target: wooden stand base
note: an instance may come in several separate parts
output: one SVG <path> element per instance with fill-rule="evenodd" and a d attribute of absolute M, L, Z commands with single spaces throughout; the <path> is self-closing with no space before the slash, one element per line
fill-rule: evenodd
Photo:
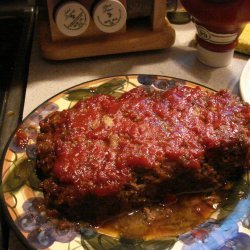
<path fill-rule="evenodd" d="M 159 31 L 153 31 L 150 25 L 150 21 L 146 19 L 140 19 L 131 21 L 127 26 L 127 30 L 125 33 L 113 34 L 106 34 L 100 37 L 82 38 L 72 40 L 52 41 L 50 32 L 49 23 L 47 18 L 43 18 L 39 20 L 39 34 L 40 46 L 43 57 L 50 60 L 61 60 L 96 56 L 113 54 L 160 49 L 168 48 L 172 46 L 175 40 L 175 31 L 170 25 L 166 19 L 166 21 L 163 29 Z"/>

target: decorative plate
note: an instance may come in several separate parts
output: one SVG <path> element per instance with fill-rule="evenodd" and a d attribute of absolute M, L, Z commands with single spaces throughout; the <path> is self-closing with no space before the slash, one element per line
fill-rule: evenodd
<path fill-rule="evenodd" d="M 249 59 L 243 70 L 241 75 L 240 82 L 240 92 L 243 100 L 249 103 L 250 103 L 250 61 Z"/>
<path fill-rule="evenodd" d="M 85 249 L 91 250 L 94 249 L 110 250 L 121 249 L 180 249 L 185 250 L 218 249 L 222 250 L 239 249 L 250 249 L 250 200 L 248 196 L 249 188 L 246 175 L 235 187 L 235 190 L 227 201 L 207 219 L 188 232 L 183 232 L 183 234 L 159 239 L 141 240 L 132 240 L 111 236 L 92 228 L 84 227 L 77 231 L 73 228 L 58 228 L 56 222 L 48 218 L 45 213 L 37 211 L 37 205 L 43 199 L 43 195 L 39 188 L 39 181 L 34 170 L 34 166 L 36 161 L 36 139 L 39 129 L 39 122 L 50 113 L 59 110 L 67 109 L 73 106 L 77 101 L 99 93 L 109 94 L 117 96 L 139 85 L 147 85 L 144 87 L 154 87 L 155 89 L 164 90 L 177 85 L 187 85 L 193 87 L 197 86 L 197 84 L 171 77 L 147 75 L 130 75 L 128 76 L 118 76 L 106 78 L 88 82 L 69 89 L 57 95 L 43 103 L 28 116 L 22 123 L 11 138 L 7 146 L 3 155 L 2 168 L 2 201 L 6 216 L 19 237 L 28 248 L 68 250 Z M 202 89 L 209 91 L 214 91 L 203 87 L 199 85 Z M 244 197 L 240 194 L 244 193 Z"/>

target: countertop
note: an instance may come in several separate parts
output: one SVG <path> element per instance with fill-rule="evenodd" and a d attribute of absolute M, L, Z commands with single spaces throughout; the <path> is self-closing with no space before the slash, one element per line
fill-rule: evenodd
<path fill-rule="evenodd" d="M 241 73 L 249 57 L 235 53 L 234 59 L 228 67 L 222 68 L 212 68 L 202 64 L 196 58 L 196 50 L 194 44 L 195 29 L 193 23 L 182 25 L 172 25 L 176 31 L 176 41 L 173 47 L 165 50 L 125 54 L 73 60 L 57 62 L 48 61 L 43 59 L 40 53 L 37 33 L 35 32 L 31 56 L 23 116 L 25 117 L 40 104 L 57 93 L 83 82 L 107 76 L 140 73 L 166 75 L 181 78 L 200 83 L 215 89 L 228 89 L 234 93 L 239 95 L 239 81 Z M 16 239 L 11 230 L 10 237 L 9 249 L 16 250 L 20 250 L 24 249 Z"/>
<path fill-rule="evenodd" d="M 217 89 L 228 89 L 234 93 L 239 95 L 239 79 L 242 71 L 249 57 L 235 53 L 233 61 L 229 66 L 222 68 L 212 68 L 201 63 L 196 58 L 196 51 L 194 39 L 195 35 L 195 25 L 191 22 L 184 25 L 172 25 L 176 31 L 176 40 L 174 46 L 168 49 L 155 51 L 132 53 L 108 56 L 103 56 L 73 60 L 53 62 L 42 59 L 39 48 L 37 36 L 35 34 L 32 52 L 24 108 L 23 117 L 27 116 L 30 112 L 43 102 L 56 94 L 77 84 L 94 79 L 115 75 L 147 73 L 145 74 L 154 74 L 172 76 L 199 83 Z"/>

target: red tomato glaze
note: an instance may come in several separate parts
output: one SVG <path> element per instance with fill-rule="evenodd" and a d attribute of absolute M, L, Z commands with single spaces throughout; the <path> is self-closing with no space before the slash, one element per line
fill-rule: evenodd
<path fill-rule="evenodd" d="M 15 147 L 17 147 L 22 150 L 24 150 L 26 147 L 28 143 L 29 139 L 26 133 L 22 129 L 18 129 L 15 135 L 15 139 L 14 144 L 15 142 Z"/>
<path fill-rule="evenodd" d="M 75 186 L 81 195 L 88 193 L 104 196 L 119 191 L 125 183 L 131 179 L 131 169 L 140 168 L 156 169 L 166 162 L 176 162 L 186 168 L 200 168 L 206 149 L 221 146 L 243 135 L 249 136 L 246 126 L 250 126 L 250 108 L 225 91 L 220 91 L 216 93 L 210 93 L 203 91 L 199 88 L 177 87 L 164 92 L 148 92 L 143 88 L 139 87 L 122 95 L 119 99 L 105 95 L 98 95 L 79 102 L 72 109 L 61 112 L 63 124 L 54 135 L 57 157 L 53 169 L 54 176 L 62 182 Z"/>

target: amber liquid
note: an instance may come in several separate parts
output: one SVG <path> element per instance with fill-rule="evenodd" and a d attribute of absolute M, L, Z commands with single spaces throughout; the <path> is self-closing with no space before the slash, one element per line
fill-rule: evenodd
<path fill-rule="evenodd" d="M 149 207 L 145 207 L 141 209 L 109 219 L 96 228 L 98 232 L 115 237 L 123 237 L 131 239 L 145 239 L 143 240 L 159 239 L 167 237 L 175 237 L 192 229 L 205 221 L 216 211 L 223 198 L 221 194 L 215 192 L 210 194 L 188 194 L 179 196 L 176 200 L 169 204 L 162 204 Z"/>
<path fill-rule="evenodd" d="M 77 232 L 82 228 L 88 227 L 93 229 L 100 233 L 111 237 L 140 240 L 159 240 L 178 236 L 192 230 L 197 226 L 205 222 L 210 218 L 222 220 L 231 212 L 227 208 L 228 205 L 231 211 L 240 199 L 245 199 L 249 189 L 249 180 L 247 179 L 240 183 L 229 182 L 221 189 L 209 192 L 193 193 L 188 193 L 176 196 L 170 194 L 170 198 L 163 204 L 158 204 L 144 207 L 140 209 L 126 212 L 109 218 L 99 222 L 98 224 L 92 225 L 88 222 L 82 221 L 74 222 L 66 219 L 58 221 L 58 228 L 62 229 L 74 226 Z M 45 212 L 53 220 L 57 218 L 59 214 L 53 210 L 49 213 L 50 210 L 43 205 L 36 208 Z M 225 207 L 227 212 L 223 211 L 223 207 Z"/>

